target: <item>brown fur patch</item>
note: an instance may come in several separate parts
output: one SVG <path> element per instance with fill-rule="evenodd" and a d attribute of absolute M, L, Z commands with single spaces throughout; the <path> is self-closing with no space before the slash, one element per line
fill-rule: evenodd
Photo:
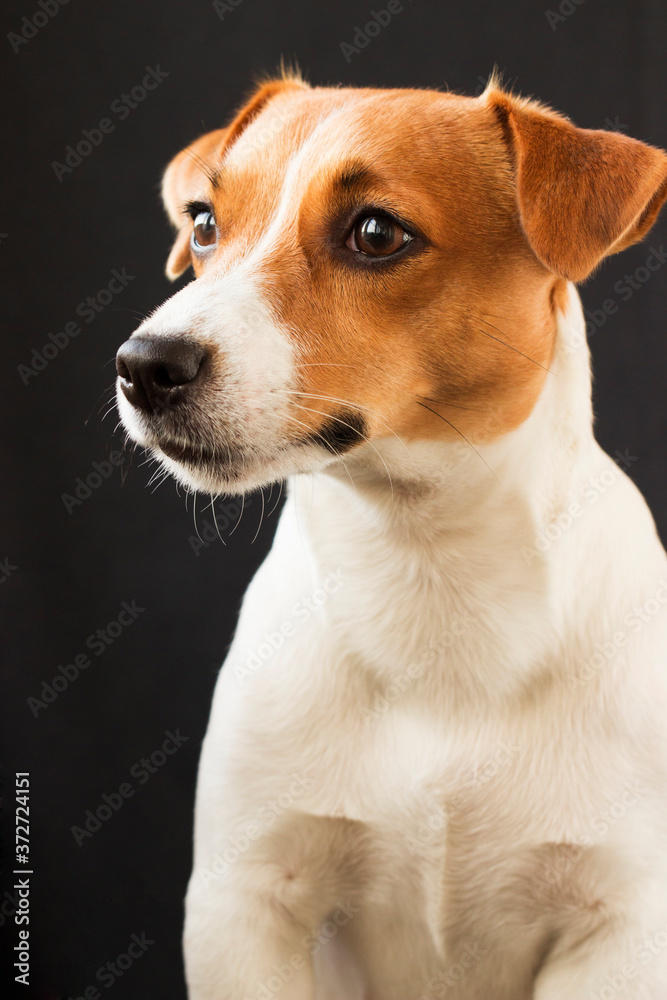
<path fill-rule="evenodd" d="M 534 408 L 552 358 L 557 311 L 565 307 L 567 277 L 582 278 L 606 255 L 645 234 L 667 193 L 667 156 L 620 134 L 584 131 L 541 106 L 492 89 L 478 100 L 434 91 L 309 88 L 297 80 L 266 83 L 227 128 L 200 138 L 190 149 L 218 171 L 213 182 L 182 152 L 168 168 L 163 185 L 171 218 L 181 226 L 168 269 L 173 276 L 188 266 L 191 225 L 178 214 L 183 201 L 205 197 L 214 208 L 221 237 L 216 251 L 194 267 L 197 274 L 228 270 L 264 236 L 281 204 L 285 222 L 263 257 L 257 272 L 277 317 L 297 344 L 299 393 L 292 404 L 294 419 L 315 433 L 344 409 L 362 414 L 370 437 L 396 433 L 407 438 L 489 438 L 518 426 Z M 364 207 L 396 216 L 417 235 L 408 250 L 393 260 L 374 262 L 360 259 L 344 245 L 352 223 Z"/>

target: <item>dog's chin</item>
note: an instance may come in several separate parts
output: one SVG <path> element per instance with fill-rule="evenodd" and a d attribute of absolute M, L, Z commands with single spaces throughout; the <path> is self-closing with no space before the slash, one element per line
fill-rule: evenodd
<path fill-rule="evenodd" d="M 183 443 L 171 441 L 144 441 L 141 442 L 176 480 L 187 489 L 215 496 L 224 493 L 242 494 L 255 490 L 300 473 L 311 473 L 323 469 L 335 461 L 335 457 L 312 445 L 288 442 L 283 444 L 277 444 L 271 456 L 253 450 L 241 451 L 229 446 L 211 449 L 198 444 Z"/>

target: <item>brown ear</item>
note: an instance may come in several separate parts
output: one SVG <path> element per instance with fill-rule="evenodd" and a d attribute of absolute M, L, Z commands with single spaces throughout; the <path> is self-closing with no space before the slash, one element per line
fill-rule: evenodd
<path fill-rule="evenodd" d="M 256 89 L 247 102 L 238 112 L 228 127 L 215 130 L 200 137 L 176 156 L 167 167 L 162 181 L 162 198 L 169 217 L 178 230 L 166 267 L 166 274 L 172 280 L 176 279 L 191 265 L 190 242 L 192 227 L 191 221 L 183 211 L 188 202 L 203 198 L 209 186 L 211 178 L 220 166 L 223 155 L 242 132 L 273 97 L 291 89 L 301 89 L 307 86 L 296 73 L 273 80 L 268 80 Z"/>
<path fill-rule="evenodd" d="M 515 171 L 519 212 L 524 232 L 535 254 L 546 267 L 562 277 L 576 281 L 585 279 L 604 257 L 625 248 L 646 235 L 655 220 L 667 194 L 667 155 L 660 150 L 618 133 L 577 128 L 566 119 L 533 102 L 515 98 L 492 88 L 485 96 L 499 119 L 511 148 Z"/>

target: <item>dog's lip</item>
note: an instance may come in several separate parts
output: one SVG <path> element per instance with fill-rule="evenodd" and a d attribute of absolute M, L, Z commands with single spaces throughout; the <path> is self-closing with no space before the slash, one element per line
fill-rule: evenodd
<path fill-rule="evenodd" d="M 160 440 L 155 443 L 154 447 L 158 449 L 169 458 L 179 462 L 196 465 L 206 465 L 217 464 L 220 460 L 220 456 L 216 451 L 199 444 L 182 443 L 166 440 Z"/>

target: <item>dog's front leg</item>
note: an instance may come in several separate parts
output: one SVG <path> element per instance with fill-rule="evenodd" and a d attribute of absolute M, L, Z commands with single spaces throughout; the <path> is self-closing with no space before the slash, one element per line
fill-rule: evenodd
<path fill-rule="evenodd" d="M 189 889 L 186 907 L 185 946 L 186 973 L 189 1000 L 254 1000 L 272 995 L 279 987 L 282 1000 L 314 1000 L 314 978 L 308 946 L 308 928 L 281 906 L 277 899 L 255 890 L 243 890 L 240 886 L 224 885 L 208 891 L 199 887 Z"/>
<path fill-rule="evenodd" d="M 619 996 L 626 1000 L 665 1000 L 667 996 L 667 954 L 663 943 L 667 940 L 665 916 L 658 920 L 637 922 L 634 926 L 620 914 L 611 917 L 592 934 L 572 937 L 566 934 L 546 963 L 536 980 L 534 996 L 535 1000 L 600 1000 Z M 655 946 L 658 940 L 664 947 Z"/>
<path fill-rule="evenodd" d="M 345 913 L 347 922 L 357 911 L 354 899 L 360 873 L 355 859 L 360 860 L 360 825 L 343 819 L 292 813 L 273 828 L 229 862 L 217 851 L 199 852 L 188 891 L 184 942 L 189 1000 L 262 1000 L 280 990 L 281 1000 L 314 1000 L 315 984 L 312 957 L 318 930 L 328 915 L 337 910 Z"/>

